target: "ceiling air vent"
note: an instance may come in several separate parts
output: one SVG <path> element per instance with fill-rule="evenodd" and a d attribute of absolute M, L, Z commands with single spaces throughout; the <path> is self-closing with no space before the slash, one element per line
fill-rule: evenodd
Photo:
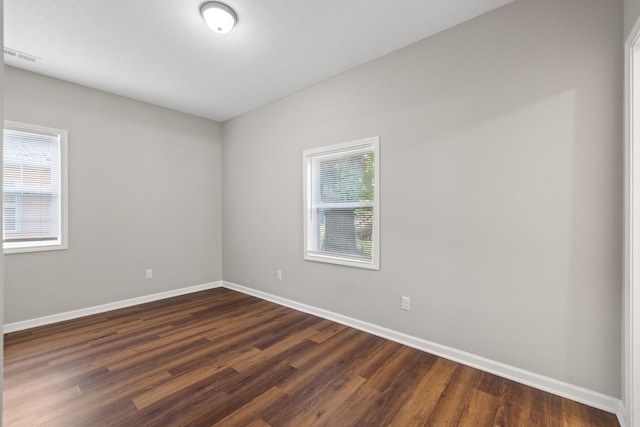
<path fill-rule="evenodd" d="M 34 63 L 38 62 L 40 58 L 37 57 L 29 54 L 5 47 L 3 49 L 5 55 L 6 55 L 30 62 Z"/>

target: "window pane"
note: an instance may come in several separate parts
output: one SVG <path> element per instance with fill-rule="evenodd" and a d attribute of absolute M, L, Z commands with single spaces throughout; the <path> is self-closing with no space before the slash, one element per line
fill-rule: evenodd
<path fill-rule="evenodd" d="M 3 199 L 4 225 L 5 235 L 9 232 L 13 232 L 17 230 L 17 225 L 16 196 L 12 194 L 5 193 Z"/>
<path fill-rule="evenodd" d="M 319 162 L 320 172 L 320 189 L 321 193 L 320 198 L 323 203 L 349 202 L 372 201 L 373 195 L 373 153 L 366 153 L 358 155 L 328 160 Z"/>
<path fill-rule="evenodd" d="M 372 238 L 373 208 L 349 209 L 331 208 L 333 209 L 321 209 L 321 246 L 320 251 L 325 252 L 347 255 L 368 259 L 372 259 Z"/>

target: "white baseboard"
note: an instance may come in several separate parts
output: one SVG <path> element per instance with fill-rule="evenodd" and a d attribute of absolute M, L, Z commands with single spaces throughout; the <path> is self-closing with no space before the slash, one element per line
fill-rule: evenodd
<path fill-rule="evenodd" d="M 222 285 L 226 288 L 237 291 L 327 319 L 433 354 L 493 374 L 563 397 L 618 415 L 619 419 L 622 406 L 619 399 L 518 368 L 450 347 L 442 345 L 356 319 L 280 297 L 260 291 L 225 281 Z"/>
<path fill-rule="evenodd" d="M 46 316 L 28 320 L 5 324 L 3 328 L 3 333 L 9 333 L 27 329 L 82 317 L 145 303 L 200 291 L 223 286 L 222 281 L 218 281 L 159 293 L 129 299 L 82 309 Z"/>
<path fill-rule="evenodd" d="M 219 281 L 125 300 L 87 308 L 4 325 L 3 332 L 8 333 L 109 311 L 218 287 L 223 287 L 250 295 L 342 324 L 463 364 L 557 395 L 612 413 L 617 414 L 621 427 L 625 427 L 625 412 L 623 404 L 619 399 L 518 368 L 450 347 L 442 345 L 353 318 L 229 282 Z"/>
<path fill-rule="evenodd" d="M 622 400 L 619 402 L 619 406 L 617 411 L 616 414 L 620 427 L 626 427 L 629 425 L 627 421 L 627 416 L 625 408 L 625 406 Z"/>

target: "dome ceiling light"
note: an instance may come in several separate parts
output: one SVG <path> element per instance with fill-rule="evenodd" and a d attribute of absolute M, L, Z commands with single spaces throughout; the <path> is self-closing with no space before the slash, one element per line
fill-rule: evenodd
<path fill-rule="evenodd" d="M 201 7 L 200 12 L 208 26 L 214 31 L 222 34 L 230 32 L 237 22 L 237 16 L 233 10 L 228 6 L 222 3 L 216 2 L 206 2 Z"/>

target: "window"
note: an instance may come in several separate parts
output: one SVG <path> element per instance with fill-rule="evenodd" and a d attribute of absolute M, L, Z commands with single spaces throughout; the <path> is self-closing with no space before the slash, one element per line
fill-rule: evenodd
<path fill-rule="evenodd" d="M 332 263 L 372 269 L 379 269 L 379 136 L 356 141 L 303 151 L 305 202 L 304 258 L 308 260 Z"/>
<path fill-rule="evenodd" d="M 67 131 L 26 124 L 6 121 L 3 134 L 3 241 L 4 253 L 11 253 L 63 249 L 67 248 L 66 195 L 66 149 Z"/>

